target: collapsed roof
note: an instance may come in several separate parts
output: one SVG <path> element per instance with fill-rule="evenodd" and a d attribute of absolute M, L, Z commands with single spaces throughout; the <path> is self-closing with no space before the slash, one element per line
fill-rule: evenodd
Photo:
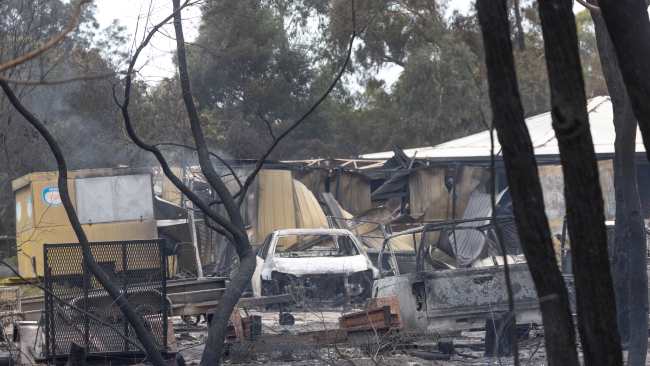
<path fill-rule="evenodd" d="M 415 148 L 403 150 L 407 157 L 428 158 L 490 158 L 490 131 L 486 130 L 481 132 L 433 146 Z M 615 130 L 614 131 L 612 106 L 609 96 L 600 96 L 589 99 L 587 106 L 591 132 L 596 154 L 613 154 L 614 150 Z M 550 111 L 525 119 L 532 140 L 536 156 L 548 156 L 559 155 L 558 143 L 552 125 L 552 119 Z M 386 151 L 361 155 L 360 157 L 366 159 L 391 159 L 394 155 L 394 151 Z M 645 152 L 640 131 L 636 133 L 636 152 Z M 501 155 L 501 148 L 499 142 L 495 138 L 495 152 L 497 156 Z"/>

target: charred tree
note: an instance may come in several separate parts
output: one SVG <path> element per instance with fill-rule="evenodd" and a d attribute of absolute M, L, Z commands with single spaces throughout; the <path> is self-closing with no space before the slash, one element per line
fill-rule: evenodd
<path fill-rule="evenodd" d="M 516 29 L 516 38 L 517 48 L 522 52 L 525 48 L 525 35 L 523 27 L 523 21 L 521 13 L 520 0 L 514 0 L 513 3 L 514 12 Z"/>
<path fill-rule="evenodd" d="M 235 307 L 255 268 L 255 256 L 249 242 L 238 207 L 234 202 L 234 198 L 218 175 L 215 182 L 214 177 L 214 168 L 208 154 L 207 163 L 205 159 L 207 148 L 200 125 L 192 106 L 187 106 L 196 147 L 192 148 L 199 152 L 201 168 L 204 174 L 226 208 L 228 217 L 224 217 L 220 213 L 213 209 L 174 174 L 164 156 L 158 147 L 144 142 L 137 134 L 130 117 L 129 108 L 133 72 L 138 56 L 147 45 L 155 33 L 170 20 L 174 19 L 175 28 L 182 27 L 180 15 L 181 10 L 190 2 L 187 1 L 181 6 L 179 1 L 173 0 L 174 12 L 153 28 L 143 42 L 136 50 L 130 62 L 128 71 L 126 75 L 124 91 L 124 100 L 120 103 L 115 96 L 115 101 L 119 106 L 128 136 L 138 147 L 153 154 L 159 163 L 165 175 L 180 192 L 185 196 L 212 221 L 215 230 L 226 237 L 229 243 L 233 244 L 240 259 L 240 267 L 229 283 L 215 311 L 208 333 L 201 364 L 206 365 L 220 365 L 221 358 L 228 320 Z M 183 46 L 179 51 L 179 69 L 186 68 L 184 42 L 182 32 L 177 37 Z M 185 103 L 186 93 L 192 95 L 188 85 L 182 85 Z M 185 76 L 181 76 L 181 80 L 188 75 L 185 70 Z"/>
<path fill-rule="evenodd" d="M 63 154 L 58 144 L 45 125 L 24 106 L 9 86 L 6 81 L 0 80 L 0 85 L 10 102 L 19 113 L 34 127 L 47 143 L 56 160 L 58 173 L 58 187 L 62 202 L 68 218 L 82 249 L 83 260 L 90 271 L 119 307 L 136 334 L 146 352 L 149 359 L 154 365 L 163 366 L 165 363 L 150 332 L 145 326 L 141 318 L 134 310 L 120 290 L 96 261 L 90 249 L 89 242 L 79 220 L 68 191 L 67 165 Z"/>
<path fill-rule="evenodd" d="M 616 221 L 614 247 L 610 249 L 612 253 L 612 265 L 618 313 L 619 327 L 623 343 L 629 343 L 628 365 L 645 365 L 647 349 L 648 307 L 648 298 L 646 262 L 646 243 L 643 218 L 637 181 L 635 159 L 636 120 L 616 58 L 616 54 L 604 21 L 597 10 L 592 10 L 591 14 L 594 24 L 601 65 L 613 108 L 613 121 L 616 133 L 614 167 L 614 180 L 616 200 Z"/>
<path fill-rule="evenodd" d="M 502 148 L 505 167 L 518 231 L 530 271 L 534 281 L 539 298 L 545 332 L 545 339 L 549 365 L 579 365 L 576 349 L 574 330 L 566 287 L 557 264 L 545 211 L 541 185 L 538 174 L 536 161 L 530 136 L 524 120 L 524 114 L 519 93 L 509 29 L 506 0 L 478 0 L 477 5 L 479 20 L 483 37 L 491 105 L 493 113 L 493 119 Z"/>
<path fill-rule="evenodd" d="M 586 365 L 622 365 L 621 347 L 616 318 L 616 307 L 608 257 L 603 197 L 599 182 L 598 168 L 589 126 L 584 85 L 578 50 L 578 43 L 575 20 L 571 1 L 550 0 L 539 2 L 539 12 L 543 30 L 544 44 L 551 96 L 553 126 L 558 141 L 564 178 L 565 202 L 575 279 L 578 325 Z"/>
<path fill-rule="evenodd" d="M 642 134 L 647 157 L 650 162 L 650 102 L 650 73 L 648 73 L 648 67 L 650 60 L 650 21 L 648 17 L 648 3 L 644 0 L 599 0 L 599 5 L 616 53 L 619 66 L 631 104 Z"/>
<path fill-rule="evenodd" d="M 247 190 L 264 164 L 265 160 L 277 145 L 293 130 L 300 126 L 327 97 L 341 78 L 351 58 L 352 48 L 356 33 L 354 26 L 354 1 L 351 1 L 353 28 L 345 59 L 337 75 L 328 88 L 305 113 L 274 139 L 273 142 L 257 162 L 253 171 L 243 184 L 226 161 L 208 150 L 197 109 L 193 100 L 187 63 L 182 23 L 181 10 L 192 3 L 187 0 L 181 5 L 179 0 L 172 0 L 174 11 L 159 23 L 152 27 L 132 56 L 125 79 L 123 100 L 119 101 L 114 91 L 114 101 L 120 109 L 128 136 L 138 147 L 154 155 L 165 175 L 177 189 L 191 201 L 195 207 L 204 213 L 209 227 L 226 238 L 234 248 L 239 258 L 239 267 L 232 277 L 214 313 L 202 357 L 201 365 L 220 365 L 228 321 L 243 291 L 249 283 L 255 268 L 255 256 L 248 238 L 239 206 L 246 196 Z M 160 28 L 173 19 L 177 46 L 177 63 L 183 101 L 189 120 L 195 146 L 171 143 L 149 144 L 139 137 L 131 120 L 129 109 L 135 65 L 140 54 Z M 158 147 L 164 145 L 175 145 L 197 151 L 201 170 L 217 199 L 211 202 L 203 200 L 187 185 L 173 173 L 165 157 Z M 229 190 L 212 164 L 211 157 L 215 157 L 222 164 L 230 170 L 239 186 L 239 190 L 236 194 Z M 214 206 L 222 204 L 225 209 L 225 216 Z"/>
<path fill-rule="evenodd" d="M 234 230 L 229 233 L 232 234 L 231 242 L 239 258 L 239 267 L 231 278 L 226 290 L 220 300 L 208 330 L 208 336 L 200 365 L 205 366 L 218 364 L 220 360 L 227 329 L 227 325 L 231 314 L 247 285 L 250 281 L 256 266 L 256 257 L 248 238 L 240 209 L 233 196 L 213 166 L 202 129 L 198 113 L 192 95 L 186 58 L 185 45 L 180 10 L 180 0 L 173 0 L 174 14 L 174 25 L 177 48 L 177 62 L 182 95 L 187 112 L 198 155 L 200 167 L 207 181 L 222 201 Z"/>

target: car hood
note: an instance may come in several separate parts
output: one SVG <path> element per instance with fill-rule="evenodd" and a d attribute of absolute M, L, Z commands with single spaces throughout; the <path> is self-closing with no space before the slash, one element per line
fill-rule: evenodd
<path fill-rule="evenodd" d="M 364 255 L 357 255 L 356 256 L 336 257 L 294 257 L 288 258 L 274 257 L 265 264 L 263 276 L 270 276 L 270 273 L 274 271 L 298 276 L 324 274 L 349 274 L 370 269 L 369 261 Z"/>

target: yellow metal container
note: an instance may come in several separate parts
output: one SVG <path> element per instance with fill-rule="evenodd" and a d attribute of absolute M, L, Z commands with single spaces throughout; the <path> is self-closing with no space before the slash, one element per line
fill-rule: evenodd
<path fill-rule="evenodd" d="M 16 204 L 16 236 L 18 265 L 21 276 L 28 278 L 43 276 L 43 244 L 52 244 L 78 242 L 69 222 L 58 193 L 57 180 L 58 176 L 57 172 L 40 172 L 27 175 L 12 181 Z M 70 171 L 68 185 L 72 201 L 79 214 L 79 204 L 77 194 L 78 179 L 92 183 L 99 187 L 104 187 L 91 179 L 105 177 L 110 187 L 111 177 L 122 177 L 115 179 L 118 183 L 135 176 L 138 182 L 149 182 L 148 192 L 136 202 L 137 197 L 131 197 L 123 203 L 115 202 L 114 207 L 98 210 L 92 205 L 105 205 L 105 202 L 110 202 L 111 192 L 99 192 L 97 203 L 86 192 L 83 201 L 83 210 L 102 213 L 107 210 L 125 212 L 129 210 L 129 205 L 148 205 L 151 201 L 151 213 L 135 218 L 110 220 L 105 218 L 91 223 L 89 218 L 82 219 L 82 225 L 90 242 L 130 240 L 148 240 L 157 238 L 156 220 L 153 214 L 153 197 L 150 172 L 144 170 L 126 169 L 94 169 L 88 170 Z M 121 190 L 128 191 L 130 187 L 122 185 L 113 194 Z M 148 193 L 151 197 L 145 197 Z"/>

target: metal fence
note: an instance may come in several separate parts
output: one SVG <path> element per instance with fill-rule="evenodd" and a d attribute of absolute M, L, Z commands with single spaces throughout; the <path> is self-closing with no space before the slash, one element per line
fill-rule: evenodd
<path fill-rule="evenodd" d="M 132 354 L 140 352 L 141 348 L 133 330 L 117 305 L 100 284 L 84 263 L 81 245 L 77 243 L 71 244 L 46 244 L 44 248 L 45 288 L 45 356 L 49 359 L 68 356 L 72 342 L 84 347 L 89 355 Z M 166 299 L 167 257 L 164 244 L 157 240 L 98 242 L 90 244 L 91 251 L 96 261 L 105 271 L 120 290 L 121 296 L 126 297 L 152 334 L 161 351 L 168 350 L 168 323 L 169 305 Z"/>
<path fill-rule="evenodd" d="M 22 310 L 21 303 L 22 293 L 20 287 L 16 286 L 0 286 L 0 350 L 3 346 L 7 346 L 11 347 L 11 337 L 13 334 L 13 325 L 17 320 L 21 320 Z"/>

